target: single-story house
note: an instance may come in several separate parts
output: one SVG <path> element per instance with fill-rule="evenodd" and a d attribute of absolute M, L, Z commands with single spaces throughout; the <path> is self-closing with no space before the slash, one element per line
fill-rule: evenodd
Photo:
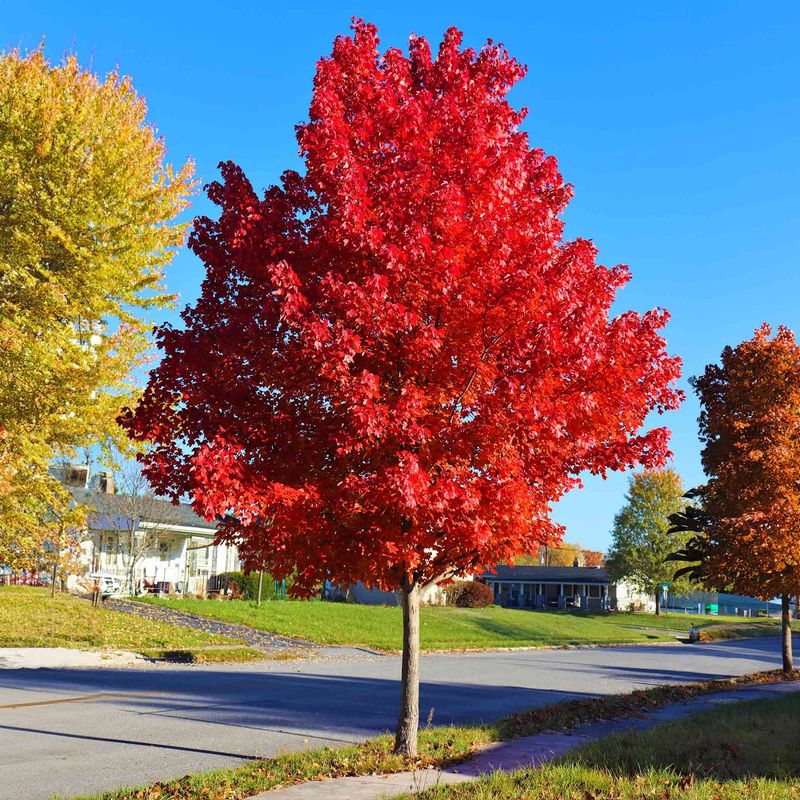
<path fill-rule="evenodd" d="M 589 610 L 636 610 L 651 611 L 655 609 L 655 599 L 645 595 L 627 582 L 613 582 L 604 568 L 569 567 L 531 566 L 515 566 L 499 565 L 492 571 L 485 572 L 475 577 L 491 587 L 495 597 L 495 603 L 504 607 L 537 609 L 574 607 Z"/>

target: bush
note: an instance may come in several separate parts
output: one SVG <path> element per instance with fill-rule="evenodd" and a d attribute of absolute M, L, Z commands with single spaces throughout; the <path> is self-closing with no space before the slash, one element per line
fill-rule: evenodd
<path fill-rule="evenodd" d="M 234 599 L 257 600 L 258 590 L 259 572 L 253 572 L 246 574 L 240 571 L 227 573 L 227 587 L 231 597 Z M 262 585 L 262 595 L 268 594 L 264 590 Z M 269 576 L 264 575 L 265 583 Z"/>
<path fill-rule="evenodd" d="M 492 605 L 494 601 L 494 596 L 492 590 L 485 584 L 481 582 L 472 580 L 474 581 L 459 581 L 454 583 L 447 587 L 447 604 L 454 606 L 465 608 L 483 608 Z"/>
<path fill-rule="evenodd" d="M 228 591 L 232 599 L 256 601 L 258 597 L 259 571 L 254 571 L 247 574 L 241 571 L 235 571 L 216 576 L 212 580 L 213 584 L 211 588 L 221 591 Z M 274 578 L 266 571 L 263 576 L 262 595 L 262 600 L 272 600 L 274 593 Z M 292 581 L 287 580 L 287 589 Z"/>

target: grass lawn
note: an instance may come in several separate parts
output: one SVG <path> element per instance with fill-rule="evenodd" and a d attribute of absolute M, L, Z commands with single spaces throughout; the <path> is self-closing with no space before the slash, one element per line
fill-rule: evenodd
<path fill-rule="evenodd" d="M 661 707 L 669 703 L 754 683 L 774 682 L 783 678 L 779 672 L 770 672 L 737 678 L 639 690 L 626 694 L 561 702 L 514 715 L 493 724 L 426 728 L 420 731 L 418 758 L 404 759 L 391 753 L 392 737 L 382 736 L 359 745 L 333 749 L 326 748 L 252 762 L 239 767 L 206 772 L 148 786 L 122 789 L 83 800 L 240 800 L 260 792 L 300 782 L 355 775 L 373 775 L 434 766 L 442 767 L 464 759 L 481 746 L 496 741 L 530 735 L 538 732 L 569 730 L 585 722 L 624 717 Z M 530 797 L 542 800 L 619 800 L 646 796 L 642 794 L 598 794 L 561 792 L 565 785 L 575 786 L 595 780 L 596 785 L 622 784 L 627 779 L 631 789 L 637 788 L 636 779 L 612 778 L 600 768 L 565 766 L 548 769 L 550 793 L 532 794 L 493 794 L 490 781 L 478 783 L 469 798 L 505 798 Z M 716 800 L 745 797 L 759 799 L 760 794 L 670 795 L 671 800 Z M 661 790 L 667 781 L 676 784 L 685 779 L 667 771 L 653 785 Z M 522 780 L 522 776 L 497 776 L 497 782 Z M 325 798 L 324 783 L 317 795 Z M 647 795 L 665 800 L 669 795 Z M 767 800 L 784 795 L 762 795 Z M 792 679 L 800 680 L 800 671 Z M 445 793 L 434 797 L 451 797 Z"/>
<path fill-rule="evenodd" d="M 797 734 L 800 715 L 800 695 L 789 694 L 772 699 L 748 701 L 719 707 L 679 720 L 663 724 L 646 732 L 618 734 L 579 749 L 571 760 L 580 764 L 625 775 L 636 775 L 642 768 L 662 770 L 672 769 L 684 775 L 725 780 L 733 780 L 755 776 L 783 780 L 800 779 L 800 751 Z"/>
<path fill-rule="evenodd" d="M 82 649 L 101 648 L 130 651 L 151 657 L 200 662 L 249 660 L 261 655 L 240 641 L 113 611 L 101 607 L 93 608 L 89 602 L 67 595 L 59 594 L 51 598 L 49 590 L 29 587 L 0 587 L 0 647 L 62 647 Z"/>
<path fill-rule="evenodd" d="M 782 800 L 800 796 L 800 751 L 797 746 L 797 721 L 800 714 L 800 696 L 788 695 L 779 698 L 726 705 L 638 733 L 617 734 L 577 749 L 560 762 L 540 769 L 495 774 L 474 784 L 448 788 L 443 786 L 419 796 L 425 800 L 477 800 L 485 798 L 500 800 L 542 800 L 556 798 L 581 798 L 625 800 L 645 797 L 657 800 Z"/>
<path fill-rule="evenodd" d="M 483 609 L 423 606 L 421 613 L 421 648 L 431 650 L 594 644 L 635 643 L 671 640 L 668 630 L 687 631 L 692 623 L 711 625 L 742 621 L 737 618 L 700 618 L 677 614 L 659 618 L 649 615 L 513 610 L 493 606 Z M 401 649 L 402 613 L 400 607 L 370 606 L 354 604 L 293 601 L 268 601 L 259 606 L 252 602 L 157 598 L 143 598 L 144 601 L 245 625 L 269 632 L 326 644 L 363 646 L 383 650 Z M 779 632 L 774 622 L 753 620 L 751 624 L 766 632 Z"/>

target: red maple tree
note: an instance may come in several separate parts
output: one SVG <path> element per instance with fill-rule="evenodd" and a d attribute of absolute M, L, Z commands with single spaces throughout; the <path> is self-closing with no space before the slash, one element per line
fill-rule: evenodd
<path fill-rule="evenodd" d="M 309 121 L 297 128 L 306 173 L 287 172 L 259 198 L 237 165 L 222 163 L 223 182 L 210 184 L 207 195 L 221 208 L 219 219 L 198 218 L 190 243 L 208 270 L 198 302 L 183 313 L 183 329 L 163 326 L 157 336 L 163 355 L 138 406 L 121 417 L 133 438 L 152 442 L 144 467 L 155 488 L 176 498 L 188 493 L 198 513 L 222 519 L 220 538 L 238 544 L 247 569 L 265 568 L 278 577 L 296 572 L 295 591 L 309 594 L 320 581 L 363 582 L 402 592 L 404 616 L 403 688 L 396 751 L 415 753 L 418 710 L 418 612 L 420 590 L 426 583 L 508 560 L 562 534 L 549 518 L 550 505 L 578 483 L 578 473 L 660 465 L 667 454 L 667 429 L 639 433 L 648 413 L 678 406 L 679 359 L 668 356 L 660 332 L 669 315 L 661 309 L 608 317 L 616 292 L 629 278 L 628 268 L 599 266 L 591 241 L 563 241 L 561 215 L 571 196 L 554 158 L 531 146 L 520 126 L 526 113 L 510 107 L 505 95 L 526 70 L 491 40 L 478 52 L 461 48 L 461 33 L 448 29 L 435 59 L 425 38 L 411 37 L 408 56 L 393 48 L 380 55 L 376 28 L 359 20 L 318 64 Z"/>

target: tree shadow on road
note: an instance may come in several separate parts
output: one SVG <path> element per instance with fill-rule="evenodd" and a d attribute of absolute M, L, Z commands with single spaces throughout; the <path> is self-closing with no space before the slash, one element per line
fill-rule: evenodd
<path fill-rule="evenodd" d="M 371 736 L 394 727 L 399 698 L 399 682 L 395 679 L 331 676 L 316 674 L 209 671 L 196 669 L 122 670 L 106 668 L 99 670 L 15 670 L 0 676 L 1 689 L 62 695 L 90 693 L 85 703 L 99 703 L 153 718 L 154 726 L 164 716 L 214 725 L 293 732 L 329 732 L 353 738 Z M 583 692 L 555 691 L 503 685 L 488 686 L 478 683 L 422 682 L 419 715 L 438 724 L 489 722 L 517 710 L 587 695 Z M 41 697 L 33 696 L 30 704 L 41 704 Z"/>

